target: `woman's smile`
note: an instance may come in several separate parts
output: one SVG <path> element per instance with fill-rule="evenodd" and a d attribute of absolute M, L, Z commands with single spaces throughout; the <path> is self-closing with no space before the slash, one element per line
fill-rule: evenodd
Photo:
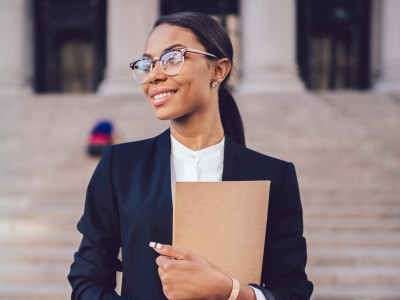
<path fill-rule="evenodd" d="M 150 97 L 152 101 L 153 106 L 156 107 L 160 106 L 166 103 L 176 92 L 177 91 L 172 89 L 166 88 L 159 88 L 155 90 L 154 90 L 150 93 Z"/>

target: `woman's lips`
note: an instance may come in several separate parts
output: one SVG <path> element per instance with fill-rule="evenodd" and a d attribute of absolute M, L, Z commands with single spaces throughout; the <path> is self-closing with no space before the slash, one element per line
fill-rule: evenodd
<path fill-rule="evenodd" d="M 166 103 L 171 97 L 171 96 L 176 93 L 174 91 L 170 91 L 168 92 L 158 93 L 151 97 L 153 101 L 152 100 L 153 106 L 157 107 L 162 105 Z"/>

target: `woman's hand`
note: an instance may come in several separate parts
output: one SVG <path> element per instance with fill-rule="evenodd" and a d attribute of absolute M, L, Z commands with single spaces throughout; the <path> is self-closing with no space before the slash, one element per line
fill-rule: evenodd
<path fill-rule="evenodd" d="M 154 243 L 150 243 L 154 250 L 160 254 L 156 261 L 160 278 L 163 286 L 164 293 L 168 299 L 228 299 L 232 288 L 232 281 L 230 277 L 214 268 L 205 260 L 187 249 Z"/>

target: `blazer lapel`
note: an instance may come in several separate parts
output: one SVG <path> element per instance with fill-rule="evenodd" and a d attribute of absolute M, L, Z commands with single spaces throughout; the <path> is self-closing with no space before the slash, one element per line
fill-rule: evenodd
<path fill-rule="evenodd" d="M 171 147 L 170 134 L 170 130 L 168 129 L 159 136 L 159 140 L 155 158 L 157 166 L 153 175 L 153 182 L 160 183 L 158 186 L 153 186 L 154 189 L 159 193 L 161 200 L 158 204 L 162 213 L 159 217 L 160 218 L 159 222 L 163 225 L 159 227 L 159 235 L 162 239 L 157 240 L 162 243 L 171 244 L 172 242 L 172 203 L 171 182 L 170 155 Z"/>
<path fill-rule="evenodd" d="M 225 135 L 224 158 L 223 166 L 223 170 L 222 181 L 238 181 L 242 180 L 241 175 L 241 171 L 240 158 L 236 151 L 238 146 L 229 136 Z"/>

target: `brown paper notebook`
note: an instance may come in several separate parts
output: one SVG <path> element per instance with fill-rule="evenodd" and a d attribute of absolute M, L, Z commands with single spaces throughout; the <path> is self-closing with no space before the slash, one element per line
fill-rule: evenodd
<path fill-rule="evenodd" d="M 210 262 L 223 272 L 237 279 L 243 284 L 260 282 L 265 238 L 270 181 L 225 181 L 221 182 L 176 182 L 174 189 L 173 235 L 173 245 L 180 246 L 190 249 Z"/>

